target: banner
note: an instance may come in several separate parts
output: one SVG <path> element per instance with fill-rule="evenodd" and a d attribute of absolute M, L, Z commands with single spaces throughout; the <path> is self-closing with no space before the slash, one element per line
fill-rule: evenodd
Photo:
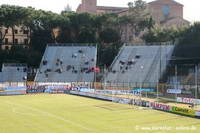
<path fill-rule="evenodd" d="M 191 116 L 195 116 L 196 114 L 195 110 L 183 108 L 174 106 L 172 106 L 171 112 L 172 112 L 185 115 Z"/>
<path fill-rule="evenodd" d="M 133 91 L 142 92 L 154 92 L 157 91 L 153 88 L 133 88 Z"/>
<path fill-rule="evenodd" d="M 9 86 L 5 88 L 1 88 L 5 91 L 11 91 L 22 90 L 26 90 L 26 86 L 19 87 L 17 86 Z"/>
<path fill-rule="evenodd" d="M 150 105 L 150 107 L 160 110 L 166 111 L 170 111 L 170 106 L 168 105 L 161 104 L 157 102 L 151 102 Z"/>
<path fill-rule="evenodd" d="M 186 98 L 181 97 L 177 97 L 177 102 L 189 104 L 195 104 L 200 105 L 200 99 Z"/>
<path fill-rule="evenodd" d="M 181 94 L 181 89 L 167 89 L 167 93 L 172 94 Z"/>
<path fill-rule="evenodd" d="M 70 90 L 71 88 L 67 85 L 50 85 L 45 87 L 46 89 L 45 88 L 45 93 L 50 93 L 55 94 L 60 93 L 58 94 L 63 93 L 65 93 L 65 90 Z"/>
<path fill-rule="evenodd" d="M 94 93 L 95 91 L 96 90 L 88 87 L 80 87 L 79 91 L 80 90 L 82 92 Z"/>
<path fill-rule="evenodd" d="M 64 94 L 66 92 L 63 90 L 52 90 L 48 93 L 55 94 Z"/>
<path fill-rule="evenodd" d="M 25 86 L 21 87 L 15 86 L 7 86 L 9 87 L 1 88 L 0 95 L 21 95 L 26 94 L 26 87 Z"/>
<path fill-rule="evenodd" d="M 46 86 L 46 90 L 47 89 L 55 90 L 53 89 L 58 90 L 56 89 L 62 90 L 69 89 L 71 88 L 67 85 L 61 86 L 63 85 L 55 85 L 51 86 Z"/>
<path fill-rule="evenodd" d="M 121 98 L 113 98 L 113 102 L 124 104 L 130 104 L 131 103 L 131 99 Z"/>
<path fill-rule="evenodd" d="M 26 93 L 26 91 L 11 91 L 7 92 L 0 92 L 0 95 L 25 95 Z"/>
<path fill-rule="evenodd" d="M 192 91 L 190 90 L 181 90 L 182 95 L 183 94 L 187 94 L 188 95 L 192 94 Z"/>
<path fill-rule="evenodd" d="M 45 89 L 27 89 L 26 92 L 29 93 L 44 93 L 45 91 Z"/>

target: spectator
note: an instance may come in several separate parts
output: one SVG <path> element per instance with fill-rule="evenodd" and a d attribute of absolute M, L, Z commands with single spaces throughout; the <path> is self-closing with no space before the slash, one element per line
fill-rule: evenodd
<path fill-rule="evenodd" d="M 72 68 L 71 64 L 70 66 L 69 64 L 66 69 L 68 71 Z"/>
<path fill-rule="evenodd" d="M 43 65 L 47 65 L 48 61 L 47 63 L 47 60 L 44 60 L 43 63 Z"/>
<path fill-rule="evenodd" d="M 75 54 L 72 54 L 72 58 L 77 58 L 77 53 L 73 53 Z"/>
<path fill-rule="evenodd" d="M 81 50 L 77 51 L 80 53 L 83 53 L 83 51 Z"/>

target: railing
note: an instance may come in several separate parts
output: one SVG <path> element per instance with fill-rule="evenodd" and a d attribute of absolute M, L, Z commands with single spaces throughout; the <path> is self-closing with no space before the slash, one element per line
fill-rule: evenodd
<path fill-rule="evenodd" d="M 146 89 L 150 91 L 144 92 L 146 96 L 152 96 L 153 93 L 156 97 L 156 94 L 160 94 L 158 95 L 165 98 L 171 98 L 182 97 L 195 98 L 195 96 L 198 96 L 199 99 L 200 97 L 200 91 L 196 92 L 196 85 L 180 85 L 179 84 L 178 89 L 181 89 L 181 94 L 176 94 L 178 95 L 168 93 L 167 89 L 176 89 L 173 85 L 167 84 L 151 83 L 138 83 L 140 82 L 132 83 L 122 82 L 110 83 L 94 82 L 0 82 L 0 89 L 3 88 L 5 88 L 11 86 L 17 87 L 18 86 L 53 86 L 66 85 L 70 87 L 85 87 L 97 89 L 116 90 L 135 90 L 133 89 L 139 90 L 140 88 L 144 90 Z M 155 86 L 155 84 L 159 85 L 157 86 Z M 151 91 L 152 89 L 153 91 L 153 92 Z M 158 92 L 157 90 L 158 87 Z"/>
<path fill-rule="evenodd" d="M 46 45 L 51 46 L 72 46 L 77 47 L 75 46 L 79 47 L 82 46 L 80 47 L 85 46 L 85 47 L 92 46 L 96 46 L 96 44 L 94 43 L 50 43 Z"/>
<path fill-rule="evenodd" d="M 27 64 L 23 63 L 3 63 L 2 67 L 27 67 Z"/>
<path fill-rule="evenodd" d="M 166 72 L 168 66 L 172 57 L 172 55 L 175 49 L 175 47 L 173 47 L 166 58 L 166 62 L 165 67 L 164 66 L 162 70 L 161 68 L 160 75 L 159 75 L 161 79 L 163 77 L 165 72 Z"/>
<path fill-rule="evenodd" d="M 131 61 L 136 54 L 137 49 L 135 48 L 134 47 L 131 51 L 131 52 L 128 58 L 128 61 Z M 126 69 L 127 65 L 124 65 L 120 71 L 118 72 L 117 77 L 117 81 L 121 81 L 119 80 L 120 78 L 120 74 Z"/>
<path fill-rule="evenodd" d="M 85 53 L 87 52 L 82 49 L 80 50 L 84 52 L 81 54 L 80 60 L 79 63 L 80 61 L 79 67 L 77 81 L 80 82 L 81 82 L 83 78 L 84 73 L 81 72 L 82 67 L 83 68 L 85 61 L 86 57 L 86 53 L 84 57 L 84 53 Z"/>
<path fill-rule="evenodd" d="M 123 45 L 120 49 L 118 54 L 113 61 L 109 68 L 109 70 L 112 70 L 113 67 L 116 62 L 122 53 L 125 47 L 125 45 Z M 105 81 L 106 77 L 108 76 L 109 72 L 107 72 L 103 77 L 102 81 Z"/>
<path fill-rule="evenodd" d="M 157 64 L 158 66 L 158 61 L 161 61 L 158 59 L 162 57 L 160 57 L 161 55 L 161 46 L 157 51 L 156 56 L 154 58 L 153 62 L 150 67 L 145 79 L 144 82 L 148 82 L 148 81 L 151 77 L 152 74 L 155 70 Z M 156 77 L 159 78 L 161 77 Z"/>
<path fill-rule="evenodd" d="M 48 50 L 48 45 L 47 45 L 43 56 L 39 67 L 39 70 L 41 69 L 43 65 L 43 61 L 45 60 L 47 55 L 45 54 L 47 54 L 49 49 Z M 37 78 L 39 73 L 40 73 L 40 71 L 37 71 L 35 77 L 34 81 L 38 80 L 35 78 Z"/>
<path fill-rule="evenodd" d="M 142 42 L 136 43 L 138 42 L 134 43 L 125 43 L 126 46 L 148 46 L 155 45 L 153 46 L 158 45 L 174 45 L 176 44 L 171 41 L 168 42 L 156 42 L 148 43 Z"/>

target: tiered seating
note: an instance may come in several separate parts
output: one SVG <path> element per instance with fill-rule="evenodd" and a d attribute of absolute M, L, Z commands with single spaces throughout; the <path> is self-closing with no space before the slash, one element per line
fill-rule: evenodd
<path fill-rule="evenodd" d="M 36 75 L 35 80 L 35 81 L 40 82 L 92 82 L 94 79 L 94 73 L 92 70 L 96 65 L 96 56 L 97 52 L 96 47 L 92 46 L 69 46 L 65 45 L 59 46 L 53 45 L 49 45 L 46 50 L 43 57 L 39 70 Z"/>
<path fill-rule="evenodd" d="M 163 75 L 163 74 L 165 71 L 170 59 L 171 59 L 172 54 L 174 49 L 174 46 L 172 45 L 165 45 L 161 46 L 156 46 L 159 47 L 159 51 L 157 53 L 157 55 L 156 55 L 150 68 L 148 74 L 147 74 L 145 79 L 144 82 L 148 82 L 153 83 L 157 82 Z"/>
<path fill-rule="evenodd" d="M 165 70 L 168 63 L 168 61 L 171 57 L 174 47 L 173 45 L 157 46 L 159 45 L 155 46 L 124 46 L 119 53 L 119 54 L 116 58 L 112 64 L 110 69 L 108 73 L 104 78 L 105 82 L 116 83 L 145 83 L 156 83 L 162 74 Z"/>
<path fill-rule="evenodd" d="M 23 64 L 3 64 L 2 68 L 2 72 L 0 72 L 0 82 L 25 82 L 27 79 L 27 66 Z"/>

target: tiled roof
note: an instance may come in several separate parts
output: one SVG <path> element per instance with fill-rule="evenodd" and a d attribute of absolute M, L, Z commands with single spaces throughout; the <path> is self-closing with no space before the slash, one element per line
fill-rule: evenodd
<path fill-rule="evenodd" d="M 183 6 L 184 5 L 173 0 L 157 0 L 147 3 L 151 5 L 152 4 L 162 4 L 167 3 L 175 5 Z"/>
<path fill-rule="evenodd" d="M 128 9 L 128 7 L 117 7 L 103 6 L 97 6 L 97 9 L 106 10 L 121 10 Z"/>

